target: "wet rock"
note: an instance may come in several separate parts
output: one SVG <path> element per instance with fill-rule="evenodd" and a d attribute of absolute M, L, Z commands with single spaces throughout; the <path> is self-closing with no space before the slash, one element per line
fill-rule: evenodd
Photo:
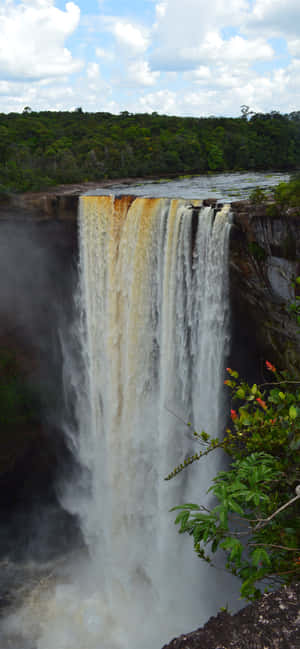
<path fill-rule="evenodd" d="M 210 206 L 215 207 L 217 203 L 217 199 L 213 198 L 203 199 L 203 205 L 206 206 Z"/>
<path fill-rule="evenodd" d="M 298 583 L 266 595 L 259 601 L 244 608 L 233 616 L 226 612 L 219 613 L 216 617 L 212 617 L 203 628 L 174 639 L 162 649 L 299 649 L 300 645 L 300 584 Z"/>

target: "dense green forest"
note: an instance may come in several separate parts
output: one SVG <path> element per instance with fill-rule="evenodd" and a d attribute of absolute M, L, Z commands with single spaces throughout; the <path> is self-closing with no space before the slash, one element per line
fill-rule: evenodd
<path fill-rule="evenodd" d="M 57 184 L 84 181 L 96 181 L 109 178 L 169 175 L 241 170 L 294 170 L 300 167 L 300 110 L 284 116 L 275 111 L 268 114 L 245 113 L 239 118 L 212 117 L 206 118 L 176 117 L 156 114 L 131 114 L 125 111 L 119 115 L 104 113 L 84 113 L 80 107 L 73 112 L 35 112 L 26 106 L 23 113 L 0 114 L 0 191 L 19 191 L 36 190 Z"/>

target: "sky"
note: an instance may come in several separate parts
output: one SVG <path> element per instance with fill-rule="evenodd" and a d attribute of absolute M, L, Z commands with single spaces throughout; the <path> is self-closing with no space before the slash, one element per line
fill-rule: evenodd
<path fill-rule="evenodd" d="M 27 105 L 34 110 L 73 110 L 79 107 L 88 112 L 100 111 L 140 113 L 144 112 L 188 116 L 237 116 L 241 114 L 241 104 L 256 112 L 278 111 L 285 113 L 300 109 L 300 0 L 76 0 L 68 2 L 61 0 L 0 0 L 0 112 L 21 112 Z"/>

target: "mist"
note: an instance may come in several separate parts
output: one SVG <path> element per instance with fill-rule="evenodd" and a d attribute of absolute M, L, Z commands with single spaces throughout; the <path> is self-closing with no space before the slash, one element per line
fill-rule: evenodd
<path fill-rule="evenodd" d="M 1 570 L 0 611 L 16 594 L 16 583 L 20 582 L 24 586 L 29 562 L 40 563 L 39 570 L 43 571 L 42 564 L 70 551 L 81 540 L 76 518 L 62 508 L 58 495 L 58 487 L 62 475 L 66 477 L 74 471 L 74 463 L 63 430 L 62 423 L 67 417 L 64 395 L 61 339 L 66 336 L 73 318 L 74 308 L 73 298 L 77 280 L 77 239 L 75 223 L 38 222 L 28 219 L 12 218 L 10 222 L 0 222 L 0 357 L 10 354 L 14 360 L 22 384 L 34 395 L 36 412 L 31 424 L 21 426 L 21 432 L 7 433 L 5 421 L 0 420 L 0 446 L 2 459 L 0 475 L 0 562 Z M 11 445 L 12 460 L 5 465 L 5 447 L 7 436 L 16 434 L 16 440 Z"/>

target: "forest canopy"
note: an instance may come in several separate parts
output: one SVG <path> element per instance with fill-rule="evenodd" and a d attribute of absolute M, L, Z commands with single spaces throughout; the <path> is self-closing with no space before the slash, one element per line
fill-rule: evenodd
<path fill-rule="evenodd" d="M 274 111 L 267 114 L 243 114 L 238 118 L 212 117 L 204 118 L 167 116 L 156 114 L 132 114 L 125 111 L 118 115 L 107 113 L 85 113 L 79 108 L 72 112 L 33 111 L 27 106 L 22 113 L 0 114 L 0 191 L 9 192 L 37 190 L 63 183 L 94 181 L 125 177 L 152 176 L 248 170 L 294 170 L 300 167 L 300 111 L 284 115 Z"/>

